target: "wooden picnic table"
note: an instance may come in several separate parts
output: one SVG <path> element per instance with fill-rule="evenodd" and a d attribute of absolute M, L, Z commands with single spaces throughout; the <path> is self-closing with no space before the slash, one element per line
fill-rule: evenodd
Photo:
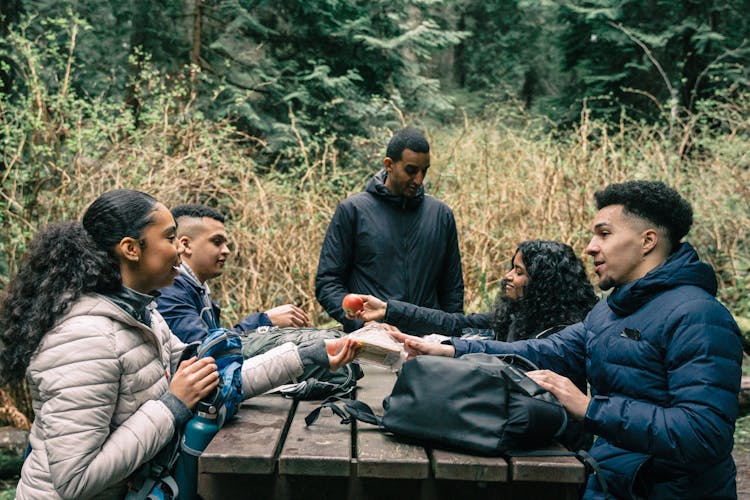
<path fill-rule="evenodd" d="M 328 409 L 322 410 L 316 423 L 308 428 L 303 420 L 321 402 L 307 401 L 296 402 L 277 395 L 264 395 L 245 401 L 236 418 L 218 432 L 199 460 L 199 493 L 205 500 L 230 498 L 281 499 L 370 499 L 383 498 L 440 499 L 444 498 L 575 499 L 585 478 L 584 466 L 573 457 L 516 457 L 508 458 L 482 457 L 428 448 L 403 442 L 369 424 L 358 422 L 346 425 Z M 380 367 L 364 365 L 365 376 L 358 383 L 356 398 L 370 405 L 377 414 L 382 414 L 382 399 L 390 393 L 397 375 Z"/>

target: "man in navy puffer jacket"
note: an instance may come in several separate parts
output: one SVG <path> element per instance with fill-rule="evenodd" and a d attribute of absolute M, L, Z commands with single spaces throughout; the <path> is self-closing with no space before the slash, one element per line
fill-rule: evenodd
<path fill-rule="evenodd" d="M 599 211 L 594 220 L 593 237 L 585 251 L 593 258 L 601 289 L 613 291 L 606 299 L 599 302 L 584 320 L 547 339 L 511 343 L 451 339 L 452 345 L 431 345 L 418 338 L 403 336 L 407 349 L 416 354 L 462 355 L 469 352 L 518 353 L 544 368 L 529 375 L 558 397 L 573 418 L 583 419 L 585 429 L 598 436 L 590 452 L 598 462 L 611 495 L 617 498 L 736 498 L 736 471 L 732 456 L 734 426 L 737 416 L 742 354 L 739 330 L 730 313 L 714 298 L 718 285 L 711 265 L 701 262 L 691 245 L 679 242 L 692 225 L 692 208 L 677 192 L 659 182 L 635 181 L 611 185 L 595 195 Z M 590 477 L 584 498 L 605 497 L 594 477 Z M 579 391 L 573 383 L 586 377 L 590 385 L 591 398 Z"/>

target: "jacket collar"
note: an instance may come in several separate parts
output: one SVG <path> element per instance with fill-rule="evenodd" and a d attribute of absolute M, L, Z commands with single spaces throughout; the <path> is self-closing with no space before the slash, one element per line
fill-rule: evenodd
<path fill-rule="evenodd" d="M 419 206 L 422 202 L 425 196 L 423 185 L 419 186 L 416 195 L 412 198 L 402 196 L 394 194 L 385 186 L 385 181 L 387 177 L 387 172 L 384 168 L 376 174 L 368 183 L 366 187 L 366 191 L 382 199 L 391 204 L 401 208 L 411 210 Z"/>
<path fill-rule="evenodd" d="M 688 243 L 683 243 L 665 262 L 653 269 L 643 277 L 639 279 L 616 288 L 607 298 L 608 304 L 615 313 L 621 316 L 629 315 L 638 309 L 655 296 L 663 291 L 679 286 L 690 285 L 700 287 L 714 297 L 717 293 L 717 280 L 712 266 L 701 261 L 695 249 Z"/>
<path fill-rule="evenodd" d="M 150 327 L 151 323 L 151 311 L 156 308 L 155 298 L 159 296 L 159 292 L 156 292 L 152 295 L 143 294 L 125 286 L 121 285 L 117 291 L 105 295 L 111 301 L 139 322 Z"/>
<path fill-rule="evenodd" d="M 200 281 L 186 262 L 182 261 L 179 267 L 179 273 L 183 276 L 194 286 L 207 294 L 210 294 L 210 289 L 207 282 L 200 282 Z"/>

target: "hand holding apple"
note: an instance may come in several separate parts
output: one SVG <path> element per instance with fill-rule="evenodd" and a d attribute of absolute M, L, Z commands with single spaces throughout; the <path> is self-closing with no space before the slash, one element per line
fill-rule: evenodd
<path fill-rule="evenodd" d="M 343 299 L 342 303 L 342 307 L 348 319 L 353 319 L 357 318 L 357 313 L 362 310 L 364 306 L 363 299 L 359 295 L 350 293 L 346 295 Z"/>

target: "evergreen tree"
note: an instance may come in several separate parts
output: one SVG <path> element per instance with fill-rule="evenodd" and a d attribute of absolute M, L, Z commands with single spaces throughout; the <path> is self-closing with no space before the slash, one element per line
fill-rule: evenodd
<path fill-rule="evenodd" d="M 239 127 L 267 139 L 278 147 L 301 140 L 319 142 L 331 137 L 343 138 L 366 133 L 373 124 L 395 123 L 395 107 L 409 113 L 438 113 L 451 109 L 450 100 L 442 93 L 437 79 L 426 76 L 425 69 L 432 55 L 460 41 L 461 33 L 442 29 L 430 15 L 438 1 L 410 0 L 385 1 L 291 0 L 280 2 L 256 0 L 243 1 L 202 1 L 200 64 L 203 76 L 203 99 L 210 98 L 215 104 L 212 108 L 218 115 L 235 119 Z"/>
<path fill-rule="evenodd" d="M 566 27 L 561 40 L 564 53 L 564 71 L 572 73 L 572 81 L 559 100 L 569 112 L 566 119 L 575 120 L 584 98 L 588 100 L 587 106 L 599 115 L 616 118 L 622 105 L 649 120 L 666 113 L 674 117 L 686 110 L 692 111 L 697 100 L 714 94 L 717 90 L 745 84 L 747 76 L 748 51 L 744 41 L 750 33 L 750 19 L 747 15 L 747 2 L 738 0 L 585 0 L 565 1 L 561 10 L 561 19 Z"/>

